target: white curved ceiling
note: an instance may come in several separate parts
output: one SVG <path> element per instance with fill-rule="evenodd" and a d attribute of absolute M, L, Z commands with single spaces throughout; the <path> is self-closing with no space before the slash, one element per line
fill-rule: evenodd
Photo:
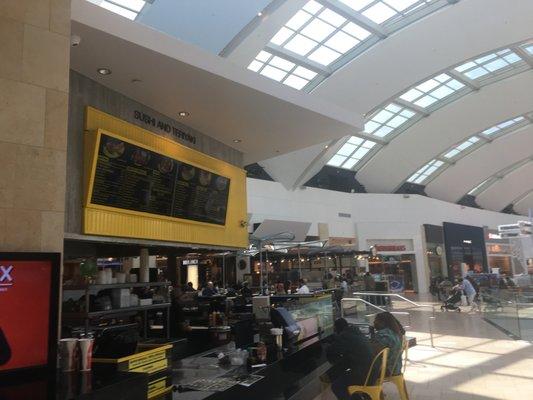
<path fill-rule="evenodd" d="M 526 183 L 532 183 L 533 179 L 533 161 L 530 162 L 515 170 L 498 180 L 486 190 L 477 196 L 476 197 L 476 202 L 484 208 L 496 210 L 500 210 L 509 205 L 509 203 L 523 195 L 526 190 L 532 190 Z"/>
<path fill-rule="evenodd" d="M 533 109 L 533 97 L 531 89 L 533 85 L 533 71 L 528 71 L 485 87 L 478 91 L 467 95 L 438 110 L 420 121 L 399 135 L 395 138 L 358 171 L 358 179 L 370 192 L 392 192 L 398 187 L 413 173 L 426 163 L 440 154 L 454 144 L 470 136 L 506 119 L 525 113 Z M 382 176 L 383 169 L 388 169 L 386 176 Z M 394 168 L 388 167 L 394 164 Z"/>
<path fill-rule="evenodd" d="M 514 210 L 519 213 L 523 215 L 528 215 L 529 211 L 533 209 L 533 189 L 529 191 L 524 193 L 522 198 L 514 204 Z"/>
<path fill-rule="evenodd" d="M 430 196 L 453 202 L 457 201 L 468 192 L 486 179 L 517 162 L 533 155 L 533 126 L 529 126 L 515 132 L 497 139 L 493 143 L 481 147 L 446 170 L 426 186 L 426 193 Z M 524 181 L 525 186 L 533 186 L 533 181 Z M 507 201 L 512 201 L 514 197 L 509 197 Z"/>
<path fill-rule="evenodd" d="M 230 10 L 242 0 L 231 0 L 226 9 L 217 8 L 217 16 L 191 12 L 184 39 L 216 53 L 227 42 L 221 53 L 226 60 L 215 60 L 181 44 L 177 48 L 187 51 L 179 56 L 175 53 L 173 57 L 231 81 L 234 85 L 269 94 L 297 107 L 287 114 L 288 123 L 255 114 L 240 119 L 236 106 L 230 118 L 215 107 L 211 99 L 203 110 L 201 99 L 193 95 L 195 111 L 201 119 L 191 119 L 191 125 L 230 143 L 229 135 L 236 130 L 252 141 L 260 139 L 255 145 L 235 145 L 251 161 L 259 161 L 279 177 L 284 169 L 292 172 L 282 177 L 286 186 L 301 185 L 311 172 L 318 171 L 342 144 L 341 133 L 364 136 L 356 127 L 359 123 L 358 116 L 371 113 L 411 87 L 473 57 L 533 38 L 533 0 L 449 0 L 449 4 L 406 26 L 378 42 L 332 73 L 309 93 L 299 92 L 245 69 L 276 33 L 308 0 L 265 0 L 241 10 Z M 384 146 L 358 165 L 357 179 L 371 192 L 392 192 L 420 167 L 452 146 L 490 126 L 533 110 L 533 72 L 529 70 L 483 87 L 441 107 L 407 128 L 387 143 L 378 139 Z M 506 167 L 533 154 L 533 129 L 531 125 L 477 148 L 441 173 L 426 186 L 427 195 L 454 202 L 484 180 Z M 518 197 L 515 208 L 521 212 L 531 203 L 533 181 L 524 175 L 514 175 L 524 180 L 522 195 L 516 190 L 498 191 L 498 197 L 491 201 L 480 200 L 488 207 L 498 211 Z M 235 105 L 249 103 L 254 106 L 252 94 L 227 88 L 217 91 L 221 104 L 229 102 Z M 173 44 L 165 38 L 165 46 L 142 39 L 135 43 L 162 52 Z M 211 30 L 205 34 L 210 22 L 220 27 L 225 20 L 228 31 L 213 38 Z M 102 21 L 77 16 L 83 23 L 102 30 Z M 94 59 L 83 57 L 72 64 L 81 69 Z M 252 127 L 260 123 L 260 131 L 269 133 L 270 139 L 265 142 Z M 199 2 L 186 0 L 187 7 L 197 11 L 202 8 Z M 122 83 L 116 83 L 116 89 L 139 96 Z M 176 80 L 176 76 L 165 70 L 159 80 Z M 339 0 L 315 0 L 325 5 L 339 3 Z M 482 194 L 487 198 L 502 181 Z M 283 105 L 279 103 L 270 108 L 278 113 Z M 260 17 L 252 14 L 262 7 L 264 11 Z M 144 100 L 157 103 L 155 96 L 149 96 Z M 210 90 L 206 86 L 200 93 L 205 97 Z M 117 31 L 107 27 L 108 33 L 117 36 Z M 533 67 L 533 52 L 527 61 Z M 169 0 L 154 0 L 163 4 L 169 4 Z M 197 37 L 194 31 L 195 19 L 198 27 Z M 315 116 L 316 111 L 329 118 Z M 290 142 L 284 143 L 284 136 L 290 137 Z M 299 145 L 293 140 L 300 137 Z"/>

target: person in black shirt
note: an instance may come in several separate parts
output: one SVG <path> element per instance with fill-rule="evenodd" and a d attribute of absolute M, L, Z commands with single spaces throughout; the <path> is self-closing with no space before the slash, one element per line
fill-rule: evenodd
<path fill-rule="evenodd" d="M 249 285 L 247 281 L 245 281 L 244 283 L 243 281 L 242 287 L 240 291 L 241 296 L 242 296 L 245 298 L 251 298 L 252 296 L 252 291 L 249 287 Z"/>
<path fill-rule="evenodd" d="M 363 385 L 372 361 L 372 348 L 367 338 L 354 326 L 350 326 L 344 318 L 336 319 L 334 326 L 335 332 L 331 345 L 327 348 L 326 353 L 327 358 L 330 363 L 335 364 L 330 374 L 331 382 L 331 390 L 339 400 L 355 399 L 357 397 L 350 397 L 347 390 L 348 386 L 353 385 Z"/>
<path fill-rule="evenodd" d="M 202 292 L 202 296 L 207 296 L 205 297 L 217 295 L 218 293 L 218 291 L 214 286 L 213 282 L 209 281 L 211 282 L 208 282 L 206 287 L 203 288 Z"/>

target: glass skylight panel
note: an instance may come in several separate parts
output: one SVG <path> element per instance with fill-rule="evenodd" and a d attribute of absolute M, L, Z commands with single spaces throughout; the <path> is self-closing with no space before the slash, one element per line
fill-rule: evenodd
<path fill-rule="evenodd" d="M 523 59 L 510 49 L 505 49 L 500 51 L 483 56 L 465 63 L 455 68 L 455 70 L 470 79 L 475 80 L 484 77 L 494 76 L 499 74 L 512 68 Z"/>
<path fill-rule="evenodd" d="M 383 24 L 403 17 L 415 10 L 420 8 L 428 4 L 434 0 L 339 0 L 343 3 L 351 8 L 355 11 L 360 13 L 374 22 L 378 24 Z"/>
<path fill-rule="evenodd" d="M 421 184 L 441 167 L 444 165 L 444 162 L 439 160 L 432 160 L 421 168 L 410 177 L 407 180 L 408 182 L 417 184 Z"/>
<path fill-rule="evenodd" d="M 520 116 L 500 123 L 496 125 L 486 129 L 481 133 L 487 136 L 491 136 L 505 129 L 508 129 L 526 120 L 524 116 Z"/>
<path fill-rule="evenodd" d="M 365 124 L 364 129 L 365 132 L 380 137 L 384 137 L 391 133 L 395 129 L 401 126 L 411 118 L 417 114 L 413 111 L 391 102 L 390 104 L 376 112 Z"/>
<path fill-rule="evenodd" d="M 348 169 L 353 169 L 359 161 L 365 157 L 368 153 L 376 144 L 375 142 L 358 137 L 352 136 L 337 152 L 327 163 L 327 165 Z"/>
<path fill-rule="evenodd" d="M 522 47 L 529 55 L 533 56 L 533 43 L 529 43 L 522 46 Z"/>
<path fill-rule="evenodd" d="M 127 18 L 134 21 L 138 14 L 146 4 L 146 0 L 89 0 L 90 2 L 115 13 Z"/>
<path fill-rule="evenodd" d="M 441 74 L 428 80 L 409 90 L 400 96 L 401 99 L 416 105 L 420 107 L 425 108 L 445 98 L 463 88 L 465 85 L 446 74 Z"/>
<path fill-rule="evenodd" d="M 313 79 L 318 75 L 317 73 L 278 56 L 276 56 L 266 51 L 261 51 L 249 65 L 248 69 L 258 73 L 271 79 L 296 89 L 299 90 L 303 88 Z"/>
<path fill-rule="evenodd" d="M 371 36 L 370 32 L 314 0 L 311 0 L 303 6 L 272 38 L 270 42 L 294 53 L 326 66 L 330 64 Z"/>
<path fill-rule="evenodd" d="M 480 138 L 476 136 L 472 136 L 472 137 L 458 145 L 453 148 L 444 154 L 443 157 L 448 158 L 446 159 L 451 159 L 455 157 L 476 143 L 479 142 Z"/>

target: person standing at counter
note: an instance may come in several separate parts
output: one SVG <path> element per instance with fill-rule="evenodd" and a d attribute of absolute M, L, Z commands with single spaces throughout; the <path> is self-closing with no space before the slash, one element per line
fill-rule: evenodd
<path fill-rule="evenodd" d="M 245 282 L 243 282 L 241 290 L 240 288 L 240 293 L 242 297 L 247 298 L 252 298 L 253 294 L 251 289 L 249 288 L 249 284 L 246 280 Z"/>
<path fill-rule="evenodd" d="M 207 286 L 203 288 L 202 292 L 202 296 L 207 296 L 205 297 L 217 295 L 218 293 L 218 291 L 214 286 L 213 282 L 209 281 L 207 284 Z"/>
<path fill-rule="evenodd" d="M 369 273 L 371 272 L 366 272 L 363 278 L 364 283 L 365 291 L 374 291 L 375 289 L 375 282 L 374 277 Z"/>
<path fill-rule="evenodd" d="M 310 291 L 308 286 L 307 285 L 307 280 L 305 279 L 300 279 L 299 284 L 300 282 L 300 285 L 296 293 L 299 294 L 310 294 Z"/>
<path fill-rule="evenodd" d="M 193 286 L 193 283 L 192 282 L 188 282 L 186 287 L 185 288 L 185 292 L 194 292 L 196 291 Z"/>
<path fill-rule="evenodd" d="M 331 386 L 331 390 L 339 400 L 355 400 L 359 397 L 350 397 L 347 388 L 352 385 L 363 385 L 372 361 L 372 348 L 367 338 L 354 326 L 350 326 L 344 318 L 338 318 L 334 324 L 334 334 L 332 343 L 326 350 L 326 356 L 329 362 L 335 365 L 332 371 L 333 376 L 330 375 L 332 381 Z"/>

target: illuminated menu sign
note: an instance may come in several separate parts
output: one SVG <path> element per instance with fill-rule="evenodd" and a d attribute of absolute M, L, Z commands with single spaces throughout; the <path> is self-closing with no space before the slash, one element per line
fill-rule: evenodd
<path fill-rule="evenodd" d="M 91 198 L 91 203 L 106 206 L 141 212 L 222 225 L 225 224 L 230 183 L 230 179 L 192 165 L 179 161 L 105 134 L 101 134 Z"/>

